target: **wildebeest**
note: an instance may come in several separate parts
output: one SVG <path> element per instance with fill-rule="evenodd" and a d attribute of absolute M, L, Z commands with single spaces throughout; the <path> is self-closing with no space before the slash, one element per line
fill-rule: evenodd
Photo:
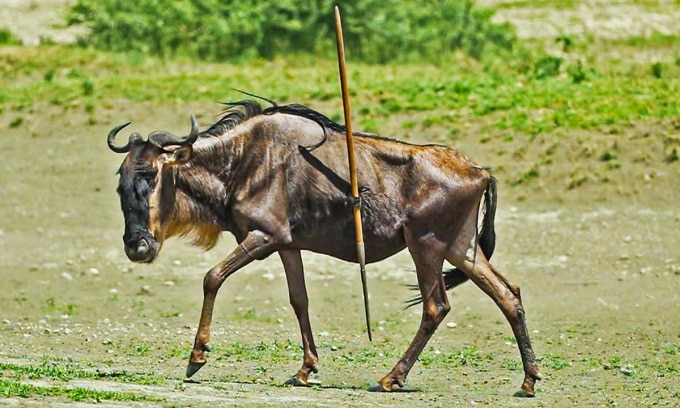
<path fill-rule="evenodd" d="M 318 356 L 310 323 L 301 249 L 325 254 L 350 262 L 357 262 L 352 212 L 354 205 L 361 205 L 367 262 L 376 262 L 407 248 L 414 261 L 423 310 L 420 326 L 410 346 L 391 371 L 371 390 L 390 391 L 394 386 L 403 387 L 409 371 L 450 308 L 445 290 L 470 279 L 494 300 L 509 321 L 522 358 L 525 377 L 518 395 L 533 396 L 535 381 L 541 378 L 529 337 L 518 287 L 510 283 L 488 261 L 495 247 L 496 180 L 487 171 L 457 151 L 438 145 L 415 145 L 356 131 L 355 148 L 360 190 L 359 201 L 350 195 L 344 127 L 311 109 L 295 104 L 263 108 L 256 102 L 249 100 L 231 104 L 221 119 L 201 133 L 193 115 L 190 135 L 181 138 L 163 130 L 151 133 L 146 140 L 134 132 L 126 145 L 117 145 L 114 138 L 127 124 L 112 128 L 107 139 L 111 151 L 127 154 L 120 168 L 119 193 L 125 221 L 124 246 L 126 255 L 134 262 L 153 262 L 167 237 L 186 236 L 205 249 L 212 248 L 223 231 L 230 231 L 239 243 L 229 256 L 205 274 L 202 313 L 186 372 L 189 378 L 205 364 L 210 341 L 210 326 L 216 294 L 225 280 L 240 268 L 278 252 L 285 271 L 291 303 L 301 330 L 304 357 L 301 368 L 287 383 L 307 386 L 310 374 L 317 371 Z M 442 272 L 445 260 L 456 268 Z"/>

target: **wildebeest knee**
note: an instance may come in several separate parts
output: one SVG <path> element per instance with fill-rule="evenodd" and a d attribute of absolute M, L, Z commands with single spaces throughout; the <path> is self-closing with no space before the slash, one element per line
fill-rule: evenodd
<path fill-rule="evenodd" d="M 516 285 L 510 284 L 509 283 L 509 288 L 512 293 L 516 296 L 518 300 L 521 299 L 520 292 L 520 287 Z"/>
<path fill-rule="evenodd" d="M 219 273 L 219 270 L 210 270 L 205 276 L 203 281 L 203 285 L 204 293 L 212 292 L 218 290 L 221 285 L 223 281 Z"/>
<path fill-rule="evenodd" d="M 425 319 L 438 325 L 445 317 L 449 312 L 451 308 L 448 302 L 433 302 L 428 302 L 428 306 L 425 308 L 424 315 Z"/>

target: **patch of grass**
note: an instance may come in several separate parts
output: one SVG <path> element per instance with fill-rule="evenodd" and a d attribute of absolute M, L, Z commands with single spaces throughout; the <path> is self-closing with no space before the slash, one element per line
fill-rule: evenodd
<path fill-rule="evenodd" d="M 81 387 L 51 386 L 45 387 L 22 383 L 17 381 L 0 378 L 0 397 L 6 398 L 17 397 L 28 398 L 37 396 L 46 397 L 64 397 L 72 401 L 91 401 L 96 403 L 107 400 L 112 401 L 135 402 L 165 402 L 164 398 L 125 392 L 101 391 Z"/>
<path fill-rule="evenodd" d="M 520 185 L 527 184 L 538 178 L 540 174 L 539 168 L 536 164 L 529 169 L 519 174 L 514 181 L 511 182 L 512 185 Z"/>
<path fill-rule="evenodd" d="M 77 378 L 88 378 L 93 379 L 97 377 L 95 373 L 87 372 L 72 364 L 68 364 L 65 366 L 59 365 L 52 362 L 43 362 L 40 366 L 28 365 L 20 365 L 9 363 L 4 363 L 0 362 L 0 371 L 6 371 L 11 373 L 16 377 L 26 377 L 32 379 L 47 378 L 65 381 Z"/>
<path fill-rule="evenodd" d="M 587 369 L 591 369 L 600 367 L 603 365 L 601 359 L 592 357 L 587 357 L 583 359 L 580 362 L 585 365 Z"/>
<path fill-rule="evenodd" d="M 2 28 L 1 30 L 0 28 L 0 45 L 18 45 L 22 43 L 18 38 L 16 38 L 10 30 L 6 28 Z"/>
<path fill-rule="evenodd" d="M 152 349 L 151 345 L 147 343 L 143 343 L 136 346 L 134 351 L 136 355 L 141 356 L 145 356 L 149 354 Z"/>
<path fill-rule="evenodd" d="M 23 123 L 23 117 L 19 116 L 18 116 L 11 120 L 9 124 L 10 128 L 16 128 L 22 125 Z"/>
<path fill-rule="evenodd" d="M 258 322 L 271 324 L 278 323 L 277 317 L 266 315 L 259 315 L 254 308 L 249 308 L 244 310 L 235 316 L 234 315 L 235 320 L 240 320 Z"/>
<path fill-rule="evenodd" d="M 75 304 L 68 304 L 60 303 L 53 297 L 49 297 L 45 302 L 42 308 L 43 311 L 48 312 L 57 312 L 62 314 L 73 315 L 77 314 L 79 311 L 79 306 Z"/>
<path fill-rule="evenodd" d="M 546 8 L 560 10 L 568 10 L 575 9 L 581 2 L 574 0 L 515 0 L 508 2 L 501 2 L 495 6 L 502 9 L 505 8 L 511 9 L 512 8 Z"/>
<path fill-rule="evenodd" d="M 558 354 L 548 353 L 538 358 L 541 365 L 555 370 L 561 370 L 572 366 L 572 363 L 566 358 L 562 355 Z"/>
<path fill-rule="evenodd" d="M 238 342 L 232 343 L 227 346 L 214 346 L 211 352 L 218 360 L 225 359 L 239 361 L 266 361 L 273 364 L 278 362 L 299 360 L 302 355 L 300 348 L 297 344 L 290 340 L 283 342 L 266 343 L 262 342 L 256 344 L 248 345 Z"/>
<path fill-rule="evenodd" d="M 361 127 L 356 130 L 379 132 L 393 115 L 427 112 L 422 118 L 405 120 L 402 129 L 410 129 L 420 124 L 425 127 L 450 127 L 461 123 L 484 119 L 482 130 L 511 131 L 531 137 L 561 129 L 627 128 L 634 121 L 658 118 L 674 118 L 680 116 L 680 73 L 678 66 L 669 63 L 662 68 L 663 82 L 650 75 L 650 63 L 583 57 L 588 64 L 546 55 L 542 51 L 518 52 L 512 58 L 483 66 L 463 58 L 447 65 L 407 64 L 389 67 L 358 63 L 352 63 L 352 98 L 360 103 Z M 96 122 L 99 105 L 105 107 L 112 98 L 155 103 L 237 100 L 245 97 L 231 88 L 243 89 L 282 102 L 301 102 L 315 107 L 318 103 L 341 98 L 336 76 L 337 64 L 332 60 L 317 59 L 310 65 L 307 58 L 284 58 L 253 63 L 248 65 L 199 63 L 182 59 L 163 60 L 131 54 L 114 54 L 54 45 L 32 49 L 8 46 L 0 50 L 0 103 L 18 111 L 33 107 L 37 101 L 48 101 L 67 110 L 79 105 L 75 102 L 86 96 L 85 108 Z M 339 110 L 321 109 L 333 119 L 343 121 Z M 565 70 L 568 75 L 558 75 Z"/>
<path fill-rule="evenodd" d="M 23 365 L 0 362 L 0 372 L 3 372 L 5 377 L 10 376 L 18 380 L 23 378 L 32 379 L 45 379 L 62 381 L 66 382 L 75 379 L 98 379 L 103 378 L 110 379 L 122 382 L 139 384 L 144 385 L 157 385 L 165 383 L 165 378 L 151 373 L 104 372 L 87 370 L 82 369 L 79 364 L 71 361 L 63 362 L 45 361 L 40 365 Z"/>
<path fill-rule="evenodd" d="M 120 382 L 142 385 L 162 385 L 166 383 L 166 378 L 154 373 L 130 373 L 123 371 L 101 372 L 97 371 L 96 374 L 97 378 L 108 379 Z"/>
<path fill-rule="evenodd" d="M 659 79 L 662 77 L 664 69 L 664 64 L 660 62 L 655 62 L 651 64 L 650 69 L 651 73 L 655 78 Z"/>
<path fill-rule="evenodd" d="M 442 353 L 431 350 L 424 351 L 419 357 L 419 361 L 426 367 L 434 366 L 444 368 L 449 368 L 465 366 L 476 367 L 482 366 L 484 362 L 493 361 L 493 356 L 482 352 L 475 346 L 469 346 L 463 348 L 456 352 L 452 353 Z M 399 358 L 400 354 L 396 350 L 391 359 Z"/>
<path fill-rule="evenodd" d="M 191 347 L 186 346 L 188 347 L 174 347 L 169 350 L 167 354 L 167 357 L 172 358 L 188 358 L 190 355 L 191 351 Z"/>
<path fill-rule="evenodd" d="M 540 59 L 535 63 L 533 76 L 537 79 L 543 79 L 556 76 L 559 74 L 563 59 L 562 57 L 554 56 L 545 56 Z"/>
<path fill-rule="evenodd" d="M 609 45 L 625 45 L 638 48 L 662 48 L 675 47 L 680 41 L 680 35 L 676 34 L 667 34 L 654 30 L 653 30 L 650 36 L 631 36 L 616 40 L 608 40 Z"/>
<path fill-rule="evenodd" d="M 522 362 L 519 360 L 514 360 L 506 359 L 501 362 L 500 367 L 509 371 L 511 371 L 518 372 L 523 370 Z"/>

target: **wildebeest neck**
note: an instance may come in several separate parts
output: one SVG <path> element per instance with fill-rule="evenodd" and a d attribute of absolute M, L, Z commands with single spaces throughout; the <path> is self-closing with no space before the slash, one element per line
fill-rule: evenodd
<path fill-rule="evenodd" d="M 166 237 L 177 236 L 187 236 L 198 246 L 208 249 L 214 246 L 221 232 L 225 230 L 233 230 L 232 222 L 229 216 L 229 206 L 235 180 L 234 178 L 241 158 L 241 147 L 239 142 L 219 140 L 208 140 L 206 144 L 200 142 L 194 153 L 193 159 L 188 164 L 171 169 L 175 181 L 174 204 L 167 219 L 168 226 Z"/>

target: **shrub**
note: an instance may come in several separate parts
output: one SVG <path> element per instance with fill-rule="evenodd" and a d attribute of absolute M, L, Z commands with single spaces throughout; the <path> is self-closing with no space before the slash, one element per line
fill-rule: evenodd
<path fill-rule="evenodd" d="M 559 73 L 560 68 L 563 61 L 563 57 L 551 56 L 544 56 L 537 61 L 534 66 L 534 77 L 537 79 L 542 79 L 557 76 Z"/>
<path fill-rule="evenodd" d="M 349 58 L 358 58 L 366 62 L 410 61 L 426 59 L 436 60 L 459 49 L 476 58 L 480 58 L 490 49 L 510 49 L 516 41 L 515 33 L 509 24 L 492 24 L 493 11 L 475 8 L 473 0 L 408 1 L 388 0 L 279 0 L 275 2 L 259 0 L 141 0 L 134 2 L 119 0 L 77 0 L 70 12 L 68 24 L 84 24 L 90 29 L 89 34 L 81 39 L 81 44 L 113 51 L 136 51 L 162 56 L 184 55 L 210 61 L 219 61 L 253 57 L 272 58 L 278 54 L 295 53 L 311 53 L 316 55 L 331 56 L 335 55 L 335 41 L 333 4 L 339 4 L 343 14 L 343 30 Z"/>
<path fill-rule="evenodd" d="M 10 30 L 5 28 L 1 28 L 3 29 L 0 29 L 0 45 L 20 45 L 22 42 L 14 36 Z"/>

